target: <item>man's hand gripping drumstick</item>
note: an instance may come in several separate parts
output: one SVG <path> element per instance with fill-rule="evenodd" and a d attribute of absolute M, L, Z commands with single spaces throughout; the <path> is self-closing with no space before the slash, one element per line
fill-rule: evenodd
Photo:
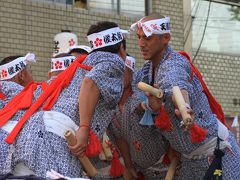
<path fill-rule="evenodd" d="M 98 173 L 96 169 L 92 164 L 88 158 L 87 156 L 82 156 L 84 157 L 78 157 L 86 172 L 89 177 L 93 177 L 97 175 L 97 173 Z M 66 131 L 64 135 L 69 145 L 72 146 L 76 145 L 77 141 L 76 138 L 72 132 L 68 130 L 69 131 Z"/>
<path fill-rule="evenodd" d="M 147 96 L 148 100 L 148 105 L 152 110 L 154 112 L 158 113 L 160 108 L 162 104 L 163 92 L 160 88 L 159 90 L 155 85 L 154 87 L 147 84 L 143 82 L 139 82 L 138 84 L 138 88 L 143 91 L 144 91 L 146 96 Z"/>
<path fill-rule="evenodd" d="M 173 102 L 175 105 L 177 109 L 176 108 L 175 113 L 181 120 L 182 118 L 182 122 L 185 128 L 185 130 L 189 130 L 192 126 L 194 123 L 194 113 L 192 109 L 190 107 L 189 103 L 189 99 L 188 92 L 185 90 L 179 90 L 181 89 L 177 86 L 174 86 L 172 89 L 173 93 L 173 97 L 172 98 Z"/>
<path fill-rule="evenodd" d="M 156 111 L 160 111 L 159 110 L 162 104 L 162 100 L 164 93 L 161 89 L 154 87 L 151 86 L 145 83 L 141 82 L 138 83 L 138 88 L 143 91 L 145 92 L 145 93 L 148 97 L 149 102 L 149 106 L 153 109 L 153 107 L 156 108 Z M 172 157 L 169 157 L 171 162 L 169 166 L 167 174 L 165 178 L 165 180 L 172 180 L 174 176 L 177 165 L 179 161 L 179 157 L 175 156 L 174 154 L 177 154 L 177 152 L 173 153 L 171 153 L 168 155 Z M 174 151 L 172 148 L 171 151 Z M 157 104 L 159 105 L 156 105 Z"/>

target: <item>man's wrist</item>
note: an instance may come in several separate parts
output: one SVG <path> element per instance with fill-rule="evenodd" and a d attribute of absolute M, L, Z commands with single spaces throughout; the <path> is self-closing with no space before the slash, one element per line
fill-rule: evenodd
<path fill-rule="evenodd" d="M 89 124 L 85 123 L 80 123 L 78 130 L 82 129 L 83 128 L 89 130 L 90 130 L 90 128 Z"/>

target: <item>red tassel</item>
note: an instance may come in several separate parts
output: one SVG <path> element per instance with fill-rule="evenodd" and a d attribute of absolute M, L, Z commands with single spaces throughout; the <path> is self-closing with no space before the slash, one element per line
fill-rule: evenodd
<path fill-rule="evenodd" d="M 172 126 L 168 113 L 165 111 L 164 106 L 161 106 L 159 115 L 156 118 L 155 122 L 155 126 L 161 129 L 162 130 L 166 131 L 170 131 L 172 130 Z"/>
<path fill-rule="evenodd" d="M 137 179 L 135 180 L 145 180 L 145 178 L 142 172 L 139 171 L 137 174 Z"/>
<path fill-rule="evenodd" d="M 94 130 L 90 130 L 89 144 L 88 145 L 86 151 L 86 155 L 89 157 L 95 157 L 99 155 L 102 150 L 101 142 L 100 141 L 98 137 L 93 131 Z"/>
<path fill-rule="evenodd" d="M 163 164 L 168 165 L 170 164 L 170 160 L 168 156 L 168 153 L 166 153 L 163 158 L 163 162 L 162 160 Z"/>
<path fill-rule="evenodd" d="M 207 135 L 208 131 L 202 128 L 195 123 L 191 128 L 190 132 L 191 138 L 191 142 L 194 143 L 199 143 L 205 140 Z"/>
<path fill-rule="evenodd" d="M 4 94 L 0 91 L 0 98 L 1 100 L 5 100 L 5 98 L 6 98 Z"/>
<path fill-rule="evenodd" d="M 116 149 L 115 149 L 113 153 L 113 159 L 111 164 L 110 175 L 110 176 L 114 177 L 118 177 L 123 175 L 122 174 L 124 173 L 124 167 L 121 163 L 119 159 L 119 155 Z"/>

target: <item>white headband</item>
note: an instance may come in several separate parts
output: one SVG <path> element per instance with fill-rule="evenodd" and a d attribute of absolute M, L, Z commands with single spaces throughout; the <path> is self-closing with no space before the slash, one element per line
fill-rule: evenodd
<path fill-rule="evenodd" d="M 122 34 L 124 38 L 125 38 L 129 37 L 130 33 L 128 30 L 120 29 L 120 31 Z"/>
<path fill-rule="evenodd" d="M 24 69 L 29 62 L 36 62 L 35 58 L 35 54 L 31 53 L 29 53 L 24 57 L 20 57 L 6 64 L 0 66 L 0 80 L 7 80 L 12 78 L 17 75 L 20 71 Z"/>
<path fill-rule="evenodd" d="M 129 68 L 134 72 L 135 67 L 135 63 L 136 61 L 133 57 L 129 56 L 127 56 L 125 62 L 125 66 L 127 66 Z"/>
<path fill-rule="evenodd" d="M 61 71 L 65 70 L 76 58 L 75 56 L 65 56 L 67 57 L 53 58 L 51 60 L 51 68 L 50 72 Z"/>
<path fill-rule="evenodd" d="M 88 53 L 92 52 L 91 51 L 91 48 L 88 46 L 83 45 L 79 45 L 77 46 L 73 46 L 70 48 L 69 48 L 68 52 L 69 54 L 72 50 L 79 49 L 86 51 Z"/>
<path fill-rule="evenodd" d="M 87 36 L 89 43 L 90 43 L 93 50 L 96 49 L 104 47 L 113 45 L 118 43 L 122 41 L 123 40 L 123 36 L 121 32 L 119 27 L 115 27 L 115 28 L 108 29 L 97 33 L 92 34 L 88 36 Z"/>
<path fill-rule="evenodd" d="M 170 33 L 170 18 L 168 17 L 164 17 L 166 18 L 156 19 L 144 22 L 140 22 L 142 21 L 142 19 L 135 23 L 131 25 L 130 30 L 132 31 L 136 31 L 138 27 L 139 28 L 142 28 L 144 32 L 144 34 L 148 37 L 152 35 L 153 34 L 161 34 Z"/>

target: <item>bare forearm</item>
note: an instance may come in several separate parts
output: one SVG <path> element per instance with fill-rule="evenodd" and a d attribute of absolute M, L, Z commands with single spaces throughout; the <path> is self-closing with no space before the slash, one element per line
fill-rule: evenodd
<path fill-rule="evenodd" d="M 181 90 L 181 92 L 184 98 L 185 102 L 189 104 L 189 96 L 187 91 L 185 90 Z"/>
<path fill-rule="evenodd" d="M 80 90 L 79 97 L 79 110 L 80 120 L 80 124 L 89 125 L 93 116 L 94 112 L 100 96 L 100 91 L 94 81 L 87 77 L 86 76 L 83 80 Z"/>
<path fill-rule="evenodd" d="M 185 90 L 181 90 L 181 92 L 183 96 L 185 102 L 189 104 L 190 103 L 189 99 L 189 95 L 187 91 Z M 173 95 L 172 98 L 172 99 L 175 105 L 176 105 L 176 101 Z"/>
<path fill-rule="evenodd" d="M 130 153 L 128 143 L 122 138 L 116 138 L 116 142 L 119 149 L 124 160 L 125 166 L 128 168 L 133 166 Z"/>

